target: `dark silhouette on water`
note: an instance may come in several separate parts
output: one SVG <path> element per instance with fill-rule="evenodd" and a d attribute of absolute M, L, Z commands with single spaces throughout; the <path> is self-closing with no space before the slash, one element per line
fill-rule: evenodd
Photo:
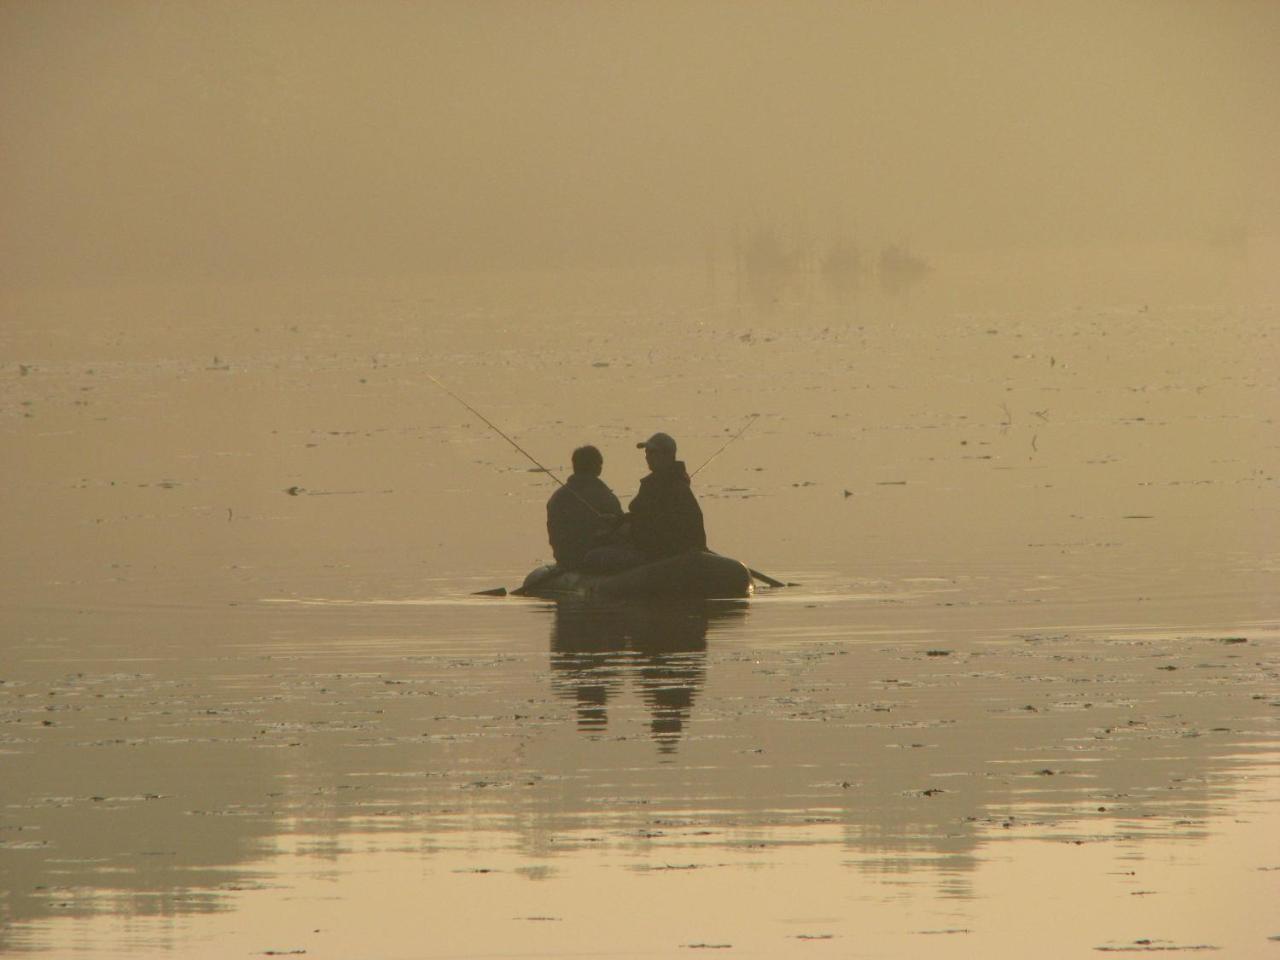
<path fill-rule="evenodd" d="M 676 440 L 661 431 L 636 446 L 644 450 L 650 473 L 641 480 L 640 489 L 624 516 L 609 512 L 617 500 L 598 477 L 603 461 L 595 447 L 581 447 L 574 453 L 575 477 L 548 501 L 548 530 L 557 562 L 533 569 L 513 594 L 556 597 L 571 594 L 626 599 L 661 596 L 721 598 L 749 596 L 753 577 L 777 588 L 787 584 L 708 550 L 703 516 L 684 463 L 676 459 Z M 699 471 L 747 431 L 759 416 L 753 413 L 741 429 L 701 464 Z M 479 593 L 503 597 L 507 592 L 503 587 Z"/>
<path fill-rule="evenodd" d="M 662 753 L 673 753 L 681 738 L 694 703 L 706 680 L 706 635 L 712 621 L 743 615 L 743 607 L 712 607 L 704 604 L 611 606 L 563 601 L 556 605 L 551 636 L 552 687 L 559 696 L 575 705 L 578 729 L 588 733 L 602 732 L 608 725 L 608 702 L 619 695 L 629 680 L 650 712 L 650 732 Z"/>
<path fill-rule="evenodd" d="M 534 584 L 567 571 L 602 575 L 617 574 L 652 563 L 706 551 L 706 536 L 701 509 L 692 491 L 690 476 L 683 462 L 676 459 L 676 441 L 665 433 L 656 433 L 636 447 L 644 449 L 650 473 L 641 480 L 639 490 L 624 516 L 612 492 L 598 479 L 604 461 L 595 447 L 582 447 L 574 452 L 574 476 L 547 501 L 548 532 L 557 564 L 534 572 L 517 593 L 529 593 Z M 748 591 L 744 587 L 715 596 L 739 596 Z"/>
<path fill-rule="evenodd" d="M 643 450 L 651 472 L 641 480 L 639 492 L 629 505 L 628 515 L 630 541 L 645 559 L 661 559 L 694 550 L 705 550 L 707 542 L 702 513 L 691 487 L 689 475 L 683 462 L 676 459 L 676 440 L 664 433 L 656 433 L 636 446 Z"/>
<path fill-rule="evenodd" d="M 609 558 L 598 555 L 597 550 L 604 546 L 623 515 L 621 505 L 614 493 L 600 478 L 604 459 L 596 447 L 587 445 L 576 449 L 572 455 L 573 472 L 565 485 L 557 489 L 548 500 L 546 505 L 548 538 L 557 564 L 569 570 L 588 569 L 603 573 Z"/>
<path fill-rule="evenodd" d="M 624 516 L 612 491 L 599 478 L 604 459 L 595 446 L 582 446 L 573 452 L 574 474 L 567 485 L 476 408 L 428 373 L 429 380 L 488 426 L 560 487 L 547 503 L 548 533 L 556 563 L 537 568 L 513 594 L 532 595 L 534 586 L 566 571 L 600 575 L 619 574 L 648 562 L 708 551 L 702 512 L 691 488 L 691 477 L 682 461 L 676 460 L 676 440 L 659 431 L 636 446 L 645 450 L 650 474 L 641 479 L 640 490 Z M 743 428 L 705 461 L 695 474 L 750 428 L 758 415 L 752 415 Z M 749 575 L 776 588 L 787 584 L 744 566 Z M 480 596 L 507 596 L 505 586 L 474 592 Z M 740 596 L 750 592 L 749 583 L 737 589 L 711 596 Z"/>

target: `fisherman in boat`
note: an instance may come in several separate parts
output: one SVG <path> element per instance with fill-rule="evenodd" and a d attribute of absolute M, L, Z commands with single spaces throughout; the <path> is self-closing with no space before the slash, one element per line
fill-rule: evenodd
<path fill-rule="evenodd" d="M 636 446 L 644 451 L 651 473 L 641 480 L 639 492 L 629 505 L 628 520 L 630 542 L 645 560 L 654 560 L 674 556 L 692 550 L 706 550 L 706 537 L 702 513 L 692 489 L 689 475 L 683 462 L 676 459 L 676 440 L 661 431 Z"/>
<path fill-rule="evenodd" d="M 563 569 L 602 572 L 600 558 L 591 556 L 594 551 L 607 545 L 623 514 L 619 500 L 600 478 L 604 458 L 596 447 L 588 445 L 574 449 L 572 456 L 573 472 L 565 484 L 554 492 L 546 504 L 548 537 L 556 562 Z"/>

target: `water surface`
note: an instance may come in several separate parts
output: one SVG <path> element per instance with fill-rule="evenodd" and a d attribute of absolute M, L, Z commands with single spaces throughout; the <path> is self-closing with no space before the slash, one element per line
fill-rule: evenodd
<path fill-rule="evenodd" d="M 7 331 L 3 385 L 5 473 L 0 841 L 0 950 L 37 955 L 666 956 L 704 949 L 749 956 L 1068 956 L 1214 948 L 1229 956 L 1264 956 L 1275 947 L 1277 646 L 1273 320 L 1265 313 L 1210 308 L 1077 310 L 999 316 L 823 307 L 803 323 L 715 302 L 589 296 L 527 315 L 495 293 L 387 298 L 354 289 L 319 306 L 298 298 L 169 335 L 164 304 L 90 336 Z M 445 379 L 557 471 L 578 442 L 598 443 L 615 490 L 629 496 L 643 468 L 633 441 L 662 428 L 696 467 L 757 411 L 762 419 L 697 477 L 713 545 L 795 585 L 739 602 L 682 607 L 584 607 L 468 594 L 515 581 L 546 554 L 541 523 L 549 482 L 423 376 Z"/>

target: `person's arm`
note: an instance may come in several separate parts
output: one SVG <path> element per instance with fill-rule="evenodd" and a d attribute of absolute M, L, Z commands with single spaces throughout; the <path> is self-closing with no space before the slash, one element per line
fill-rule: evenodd
<path fill-rule="evenodd" d="M 687 547 L 706 550 L 706 538 L 704 520 L 700 507 L 695 496 L 690 488 L 686 486 L 679 501 L 679 523 L 681 538 Z"/>
<path fill-rule="evenodd" d="M 623 511 L 620 502 L 615 494 L 610 490 L 606 490 L 607 495 L 606 502 L 606 511 L 610 516 L 619 518 L 623 516 Z"/>
<path fill-rule="evenodd" d="M 627 518 L 629 522 L 631 543 L 643 553 L 655 552 L 657 545 L 654 541 L 655 514 L 658 508 L 657 495 L 651 482 L 642 479 L 639 491 L 630 503 Z"/>
<path fill-rule="evenodd" d="M 594 498 L 593 508 L 596 512 L 592 517 L 590 528 L 593 532 L 592 539 L 592 547 L 611 542 L 619 534 L 620 528 L 625 518 L 618 497 L 602 482 Z"/>
<path fill-rule="evenodd" d="M 557 563 L 568 563 L 578 551 L 577 539 L 582 535 L 578 531 L 580 523 L 576 516 L 577 501 L 565 494 L 563 488 L 549 499 L 547 506 L 547 518 L 548 539 Z"/>

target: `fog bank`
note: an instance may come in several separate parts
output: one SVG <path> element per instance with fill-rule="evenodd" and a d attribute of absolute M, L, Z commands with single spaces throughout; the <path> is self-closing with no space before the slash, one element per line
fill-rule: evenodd
<path fill-rule="evenodd" d="M 1071 248 L 1173 246 L 1245 258 L 1277 230 L 1280 190 L 1272 165 L 1280 149 L 1280 6 L 1266 3 L 645 3 L 466 3 L 122 2 L 9 2 L 0 7 L 0 281 L 7 287 L 118 279 L 167 280 L 427 274 L 465 270 L 547 270 L 733 260 L 761 230 L 805 242 L 901 245 L 938 260 L 1004 251 L 1049 255 Z"/>

